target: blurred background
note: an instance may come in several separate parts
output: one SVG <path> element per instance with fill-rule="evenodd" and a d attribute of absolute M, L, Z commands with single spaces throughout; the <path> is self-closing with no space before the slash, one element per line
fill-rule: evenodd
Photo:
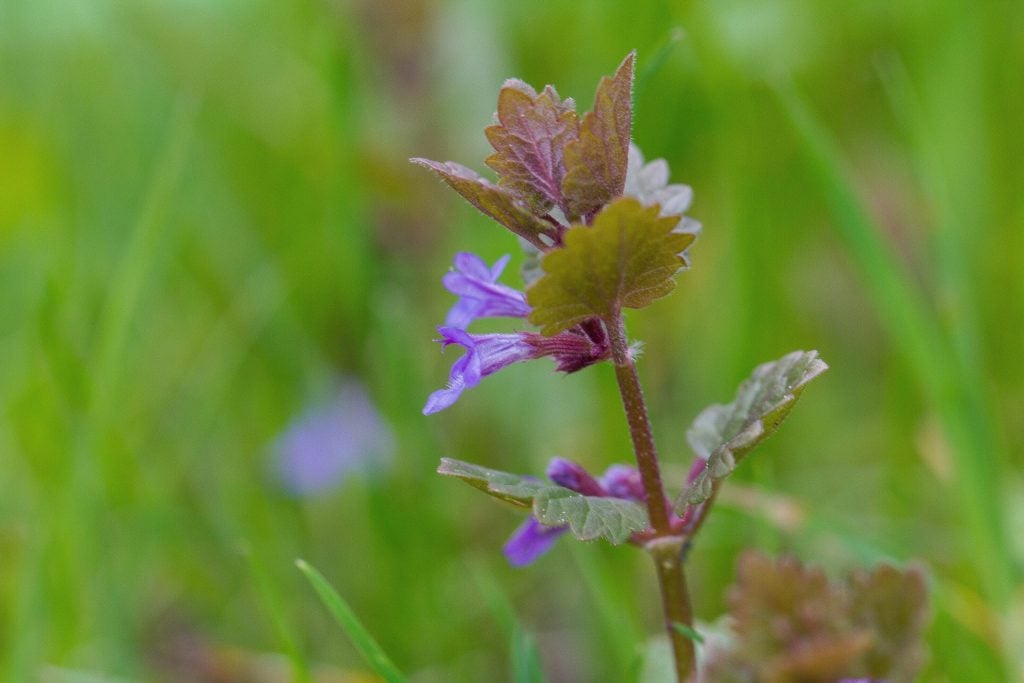
<path fill-rule="evenodd" d="M 456 159 L 484 173 L 484 133 L 505 77 L 551 84 L 589 110 L 597 80 L 637 48 L 634 141 L 696 191 L 692 214 L 705 227 L 674 295 L 628 318 L 631 336 L 646 343 L 640 368 L 669 481 L 681 482 L 691 461 L 684 431 L 703 406 L 726 401 L 755 365 L 796 349 L 817 349 L 833 368 L 810 387 L 783 429 L 740 468 L 692 554 L 690 581 L 700 619 L 720 616 L 741 548 L 787 551 L 839 573 L 886 559 L 923 562 L 934 587 L 928 681 L 1019 681 L 1023 651 L 1024 465 L 1024 190 L 1024 11 L 1019 3 L 954 0 L 611 2 L 452 0 L 5 1 L 0 10 L 0 675 L 10 681 L 366 681 L 369 671 L 293 563 L 300 556 L 325 573 L 400 668 L 420 682 L 504 680 L 520 633 L 533 633 L 550 680 L 634 681 L 644 641 L 659 629 L 657 596 L 648 560 L 634 549 L 563 541 L 532 568 L 513 570 L 500 551 L 521 516 L 433 472 L 441 455 L 517 472 L 540 473 L 553 454 L 576 459 L 596 472 L 632 456 L 610 366 L 558 377 L 546 361 L 514 367 L 489 379 L 446 412 L 426 419 L 419 410 L 458 356 L 431 341 L 452 299 L 438 282 L 457 250 L 515 257 L 504 281 L 515 286 L 521 257 L 514 237 L 475 212 L 407 157 Z"/>

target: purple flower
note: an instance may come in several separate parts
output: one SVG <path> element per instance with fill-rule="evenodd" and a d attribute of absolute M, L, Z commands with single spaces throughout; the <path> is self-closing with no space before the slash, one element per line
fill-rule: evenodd
<path fill-rule="evenodd" d="M 383 465 L 390 459 L 394 446 L 394 438 L 390 428 L 377 411 L 360 383 L 353 381 L 344 382 L 335 399 L 328 404 L 312 408 L 294 419 L 275 443 L 273 456 L 277 477 L 288 491 L 297 495 L 308 495 L 339 484 L 347 475 L 358 469 Z"/>
<path fill-rule="evenodd" d="M 482 378 L 492 374 L 510 364 L 542 356 L 538 348 L 528 341 L 532 335 L 523 333 L 501 334 L 471 334 L 454 327 L 440 327 L 439 331 L 443 338 L 441 342 L 443 347 L 453 344 L 459 344 L 467 349 L 467 353 L 452 366 L 447 387 L 434 392 L 429 396 L 423 411 L 425 415 L 435 413 L 452 405 L 465 389 L 477 386 Z"/>
<path fill-rule="evenodd" d="M 435 413 L 452 405 L 465 389 L 475 387 L 481 379 L 513 363 L 548 356 L 555 360 L 557 370 L 570 373 L 608 358 L 611 352 L 607 345 L 599 345 L 582 335 L 568 332 L 546 337 L 533 333 L 472 334 L 456 327 L 442 327 L 438 329 L 442 337 L 441 341 L 443 348 L 453 343 L 467 348 L 467 353 L 452 366 L 447 387 L 434 392 L 429 396 L 423 411 L 425 415 Z"/>
<path fill-rule="evenodd" d="M 548 466 L 547 475 L 556 484 L 586 496 L 619 498 L 639 502 L 646 500 L 639 472 L 633 467 L 622 465 L 611 465 L 600 478 L 595 478 L 577 463 L 561 458 L 553 458 Z M 512 535 L 504 548 L 504 552 L 511 565 L 520 567 L 531 563 L 549 550 L 557 538 L 567 530 L 567 526 L 546 527 L 531 515 Z M 673 514 L 671 520 L 674 528 L 680 528 L 684 521 Z M 633 538 L 642 542 L 644 531 Z"/>
<path fill-rule="evenodd" d="M 559 536 L 567 530 L 567 526 L 548 527 L 542 524 L 531 515 L 513 534 L 505 545 L 503 551 L 511 566 L 522 567 L 530 564 L 550 549 Z"/>
<path fill-rule="evenodd" d="M 460 297 L 456 304 L 449 310 L 444 326 L 465 329 L 478 317 L 513 317 L 524 318 L 531 312 L 524 293 L 496 282 L 510 259 L 508 255 L 502 257 L 490 269 L 479 256 L 466 252 L 458 252 L 454 259 L 455 270 L 446 274 L 442 280 L 445 287 L 452 293 Z"/>
<path fill-rule="evenodd" d="M 645 500 L 645 495 L 639 472 L 635 467 L 618 464 L 609 467 L 599 481 L 611 497 L 626 499 L 641 502 Z"/>
<path fill-rule="evenodd" d="M 547 471 L 548 478 L 555 484 L 588 496 L 605 496 L 609 495 L 608 491 L 591 475 L 579 464 L 569 460 L 556 457 L 550 461 Z"/>

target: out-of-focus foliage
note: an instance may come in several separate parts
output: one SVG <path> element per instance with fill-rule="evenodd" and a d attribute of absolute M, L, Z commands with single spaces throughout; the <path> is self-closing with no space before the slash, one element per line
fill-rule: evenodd
<path fill-rule="evenodd" d="M 293 565 L 298 556 L 322 570 L 399 668 L 418 681 L 501 680 L 515 654 L 493 646 L 532 631 L 549 680 L 632 680 L 638 635 L 654 630 L 658 598 L 631 588 L 649 584 L 649 563 L 628 548 L 562 544 L 526 571 L 507 568 L 500 549 L 517 516 L 433 475 L 439 456 L 473 457 L 489 468 L 536 473 L 556 453 L 598 470 L 629 458 L 629 439 L 609 367 L 561 378 L 539 363 L 490 378 L 473 397 L 431 420 L 420 415 L 425 398 L 446 376 L 448 362 L 430 341 L 452 300 L 438 282 L 459 246 L 493 261 L 510 250 L 508 235 L 406 159 L 412 156 L 459 159 L 483 171 L 497 87 L 511 76 L 583 98 L 630 50 L 637 49 L 633 141 L 695 191 L 691 214 L 705 226 L 676 295 L 627 320 L 631 336 L 646 343 L 640 367 L 669 481 L 683 481 L 689 459 L 684 432 L 710 396 L 725 400 L 754 365 L 794 348 L 817 348 L 831 367 L 802 408 L 729 482 L 690 562 L 696 613 L 703 619 L 722 613 L 740 549 L 786 550 L 840 574 L 879 559 L 920 559 L 933 578 L 934 612 L 924 681 L 1014 680 L 1023 670 L 1020 527 L 1024 456 L 1024 296 L 1023 101 L 1024 11 L 1018 3 L 827 1 L 580 3 L 566 0 L 224 1 L 7 0 L 0 10 L 0 507 L 0 679 L 93 677 L 209 680 L 359 680 L 367 669 Z M 267 462 L 280 438 L 310 405 L 327 405 L 350 378 L 359 380 L 395 437 L 388 469 L 353 469 L 329 492 L 304 500 L 285 495 Z M 494 578 L 518 613 L 497 615 L 467 576 Z M 780 524 L 779 507 L 803 512 Z"/>
<path fill-rule="evenodd" d="M 718 642 L 709 643 L 702 675 L 707 681 L 801 681 L 831 683 L 839 680 L 868 679 L 906 682 L 913 681 L 924 660 L 920 639 L 928 618 L 925 577 L 919 567 L 899 570 L 887 564 L 853 574 L 843 583 L 830 581 L 820 569 L 809 567 L 791 557 L 774 560 L 751 550 L 741 557 L 736 585 L 729 591 L 729 615 L 723 627 L 728 633 Z"/>

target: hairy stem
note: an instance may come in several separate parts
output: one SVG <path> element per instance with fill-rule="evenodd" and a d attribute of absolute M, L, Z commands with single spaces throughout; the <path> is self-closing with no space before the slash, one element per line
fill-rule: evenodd
<path fill-rule="evenodd" d="M 696 506 L 695 511 L 695 515 L 684 530 L 687 539 L 691 541 L 702 527 L 707 518 L 710 511 L 725 480 L 717 480 L 713 482 L 712 492 L 706 501 Z"/>
<path fill-rule="evenodd" d="M 611 346 L 616 376 L 633 443 L 635 455 L 643 486 L 648 514 L 655 536 L 646 546 L 654 561 L 660 588 L 666 631 L 672 647 L 678 682 L 692 681 L 695 667 L 695 655 L 693 641 L 676 626 L 680 624 L 692 630 L 692 611 L 681 554 L 683 539 L 673 534 L 655 446 L 636 366 L 630 354 L 621 313 L 617 312 L 605 320 Z"/>

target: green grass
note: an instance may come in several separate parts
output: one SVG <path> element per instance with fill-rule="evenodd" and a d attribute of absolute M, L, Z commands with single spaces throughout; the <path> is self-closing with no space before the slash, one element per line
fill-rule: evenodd
<path fill-rule="evenodd" d="M 684 429 L 705 404 L 726 401 L 754 365 L 797 348 L 817 348 L 833 369 L 804 398 L 784 428 L 736 475 L 800 505 L 807 523 L 786 529 L 728 507 L 713 515 L 691 557 L 696 611 L 707 622 L 721 613 L 739 550 L 750 545 L 797 553 L 837 571 L 881 558 L 920 559 L 930 570 L 935 596 L 928 681 L 1011 680 L 1023 670 L 1020 521 L 1024 432 L 1024 294 L 1023 105 L 1015 75 L 1024 72 L 1024 11 L 1007 4 L 865 2 L 843 7 L 810 0 L 699 3 L 445 2 L 372 3 L 111 1 L 13 0 L 0 11 L 0 556 L 0 679 L 18 681 L 63 675 L 88 680 L 170 680 L 168 645 L 188 636 L 216 661 L 275 662 L 275 677 L 299 681 L 371 671 L 293 564 L 299 556 L 319 568 L 398 668 L 416 681 L 539 679 L 577 666 L 605 681 L 635 678 L 646 637 L 658 631 L 658 601 L 647 561 L 634 550 L 562 542 L 534 568 L 508 569 L 499 550 L 520 517 L 433 473 L 442 455 L 516 472 L 540 472 L 551 455 L 576 458 L 597 470 L 629 458 L 629 438 L 608 367 L 559 378 L 541 363 L 506 370 L 465 395 L 456 407 L 428 420 L 418 412 L 452 361 L 431 340 L 451 300 L 438 283 L 455 250 L 476 250 L 489 259 L 517 250 L 514 239 L 466 208 L 407 157 L 454 158 L 483 171 L 486 126 L 502 79 L 514 74 L 590 105 L 595 82 L 635 47 L 639 54 L 634 137 L 649 157 L 667 157 L 675 180 L 693 185 L 703 232 L 675 295 L 628 319 L 631 334 L 647 343 L 640 368 L 667 472 L 679 480 L 689 464 Z M 274 440 L 294 416 L 331 394 L 341 377 L 359 377 L 396 433 L 393 465 L 310 499 L 288 498 L 273 481 L 267 462 Z"/>

